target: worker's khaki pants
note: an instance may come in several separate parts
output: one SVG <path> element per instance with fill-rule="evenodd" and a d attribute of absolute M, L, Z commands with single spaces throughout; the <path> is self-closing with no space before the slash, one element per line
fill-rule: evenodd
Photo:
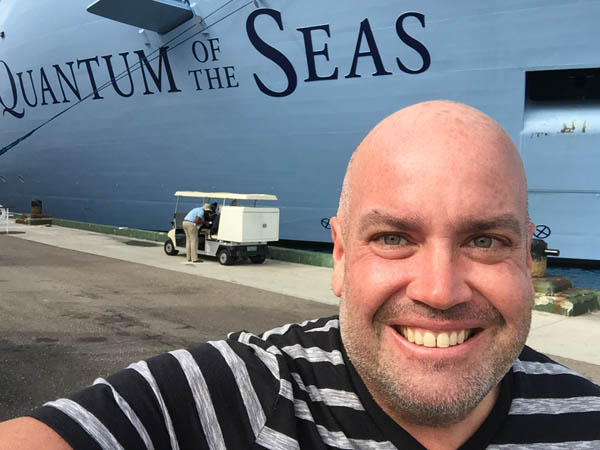
<path fill-rule="evenodd" d="M 187 260 L 194 262 L 198 260 L 198 228 L 194 222 L 183 220 L 183 227 L 186 237 L 186 250 Z"/>

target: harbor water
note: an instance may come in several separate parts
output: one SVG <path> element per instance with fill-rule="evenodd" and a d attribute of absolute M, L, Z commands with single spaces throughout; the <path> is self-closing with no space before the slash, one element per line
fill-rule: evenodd
<path fill-rule="evenodd" d="M 584 288 L 591 288 L 600 290 L 600 268 L 582 268 L 562 266 L 549 266 L 547 269 L 547 276 L 558 276 L 570 278 L 574 286 Z"/>

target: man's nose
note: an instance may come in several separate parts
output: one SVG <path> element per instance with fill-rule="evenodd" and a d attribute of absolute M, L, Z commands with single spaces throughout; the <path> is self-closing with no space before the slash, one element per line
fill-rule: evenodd
<path fill-rule="evenodd" d="M 450 245 L 433 245 L 422 248 L 416 261 L 415 275 L 408 285 L 406 292 L 408 297 L 414 301 L 420 302 L 437 309 L 446 310 L 456 305 L 470 300 L 472 292 L 466 281 L 464 268 L 456 251 L 452 249 Z"/>

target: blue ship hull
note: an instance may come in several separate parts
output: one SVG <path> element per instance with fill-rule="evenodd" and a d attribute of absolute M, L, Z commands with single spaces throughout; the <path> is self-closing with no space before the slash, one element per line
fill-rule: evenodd
<path fill-rule="evenodd" d="M 202 0 L 193 9 L 196 15 L 163 35 L 92 14 L 76 0 L 26 2 L 4 0 L 0 7 L 0 110 L 0 202 L 26 212 L 32 199 L 43 200 L 44 211 L 56 217 L 96 223 L 160 230 L 168 229 L 176 190 L 276 193 L 281 214 L 280 237 L 284 239 L 327 242 L 331 238 L 321 219 L 335 215 L 345 166 L 352 151 L 373 125 L 402 106 L 430 99 L 451 99 L 475 106 L 498 120 L 520 148 L 529 181 L 529 201 L 532 220 L 553 228 L 548 243 L 566 258 L 600 259 L 600 212 L 599 143 L 600 97 L 596 94 L 600 6 L 598 1 L 558 1 L 516 0 L 500 2 L 456 1 L 377 1 L 367 2 L 269 1 L 218 3 Z"/>

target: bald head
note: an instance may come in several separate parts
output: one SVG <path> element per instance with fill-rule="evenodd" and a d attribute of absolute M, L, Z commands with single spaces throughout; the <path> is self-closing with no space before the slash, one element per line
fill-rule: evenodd
<path fill-rule="evenodd" d="M 441 184 L 445 175 L 450 177 L 454 174 L 477 173 L 482 182 L 509 184 L 514 188 L 516 199 L 522 206 L 523 212 L 527 214 L 527 195 L 526 182 L 521 160 L 517 150 L 510 138 L 498 123 L 480 111 L 467 105 L 449 101 L 429 101 L 407 107 L 385 118 L 364 138 L 351 157 L 344 180 L 339 206 L 338 215 L 343 230 L 348 229 L 344 224 L 352 213 L 352 199 L 376 180 L 381 183 L 386 183 L 386 177 L 397 179 L 404 169 L 422 171 L 423 175 L 437 171 L 435 180 Z M 431 178 L 422 177 L 424 182 L 432 182 Z M 433 201 L 436 199 L 423 199 L 423 201 Z"/>
<path fill-rule="evenodd" d="M 338 216 L 331 220 L 333 247 L 332 291 L 340 298 L 340 332 L 347 352 L 376 402 L 397 422 L 410 432 L 419 433 L 428 425 L 432 442 L 438 442 L 437 426 L 469 428 L 467 417 L 487 417 L 498 393 L 500 381 L 523 347 L 529 328 L 533 290 L 530 277 L 531 257 L 529 252 L 532 229 L 527 213 L 527 193 L 524 172 L 518 152 L 508 136 L 494 120 L 469 106 L 447 101 L 432 101 L 408 107 L 386 118 L 370 132 L 356 150 L 347 171 Z M 461 329 L 467 323 L 482 324 L 475 340 L 458 350 L 447 347 L 435 340 L 436 330 Z M 429 333 L 434 339 L 433 345 L 417 341 Z M 410 328 L 417 330 L 411 341 Z"/>

